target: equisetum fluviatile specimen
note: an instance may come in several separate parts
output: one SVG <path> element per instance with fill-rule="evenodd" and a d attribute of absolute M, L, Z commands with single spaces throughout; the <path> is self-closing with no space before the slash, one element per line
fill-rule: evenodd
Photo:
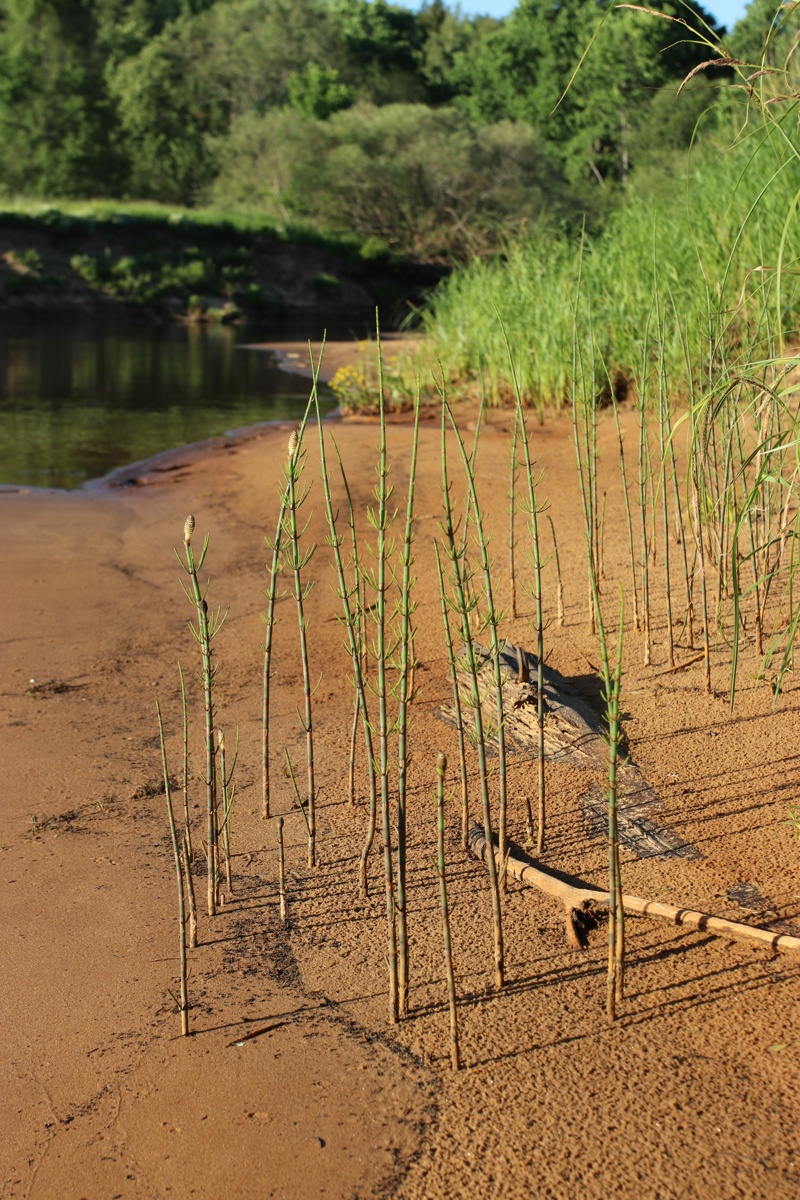
<path fill-rule="evenodd" d="M 453 606 L 460 622 L 467 670 L 470 683 L 470 702 L 473 712 L 473 739 L 478 758 L 484 832 L 488 844 L 493 844 L 493 836 L 490 805 L 488 768 L 478 673 L 470 620 L 475 601 L 468 601 L 464 585 L 465 560 L 456 544 L 456 531 L 454 526 L 450 492 L 451 486 L 448 475 L 446 441 L 447 433 L 447 413 L 446 396 L 442 394 L 441 453 L 443 507 L 442 531 L 445 539 L 445 551 L 450 561 L 451 583 L 454 590 Z M 491 895 L 495 988 L 502 988 L 504 981 L 504 949 L 499 877 L 494 860 L 492 856 L 487 864 Z"/>
<path fill-rule="evenodd" d="M 413 652 L 412 618 L 415 607 L 412 598 L 414 579 L 412 575 L 414 560 L 412 549 L 414 525 L 414 500 L 419 434 L 420 402 L 418 394 L 415 409 L 405 523 L 402 548 L 402 572 L 398 610 L 400 625 L 399 645 L 394 664 L 399 674 L 397 686 L 398 704 L 396 721 L 398 762 L 396 908 L 398 954 L 398 1009 L 401 1020 L 408 1016 L 409 968 L 409 953 L 407 929 L 406 883 L 407 856 L 406 845 L 407 838 L 406 819 L 408 754 L 408 709 L 410 697 L 411 656 Z"/>
<path fill-rule="evenodd" d="M 450 625 L 449 606 L 445 585 L 438 542 L 434 541 L 434 549 L 436 561 L 441 605 L 451 682 L 453 688 L 454 706 L 459 747 L 459 758 L 462 802 L 461 835 L 462 849 L 466 851 L 468 847 L 469 817 L 468 778 L 466 759 L 466 741 L 460 690 L 458 681 L 457 666 Z"/>
<path fill-rule="evenodd" d="M 608 974 L 606 1007 L 609 1020 L 615 1019 L 617 1007 L 624 995 L 624 951 L 625 945 L 623 897 L 620 868 L 617 802 L 617 773 L 620 736 L 620 697 L 624 620 L 624 599 L 620 586 L 620 609 L 616 660 L 612 666 L 609 655 L 608 642 L 598 591 L 595 586 L 596 617 L 603 683 L 603 696 L 608 734 L 608 788 L 607 795 L 608 817 L 609 893 Z"/>
<path fill-rule="evenodd" d="M 362 897 L 368 896 L 368 857 L 374 840 L 377 816 L 377 781 L 372 728 L 368 710 L 363 652 L 366 640 L 361 627 L 361 576 L 353 503 L 341 458 L 334 443 L 347 498 L 352 550 L 353 583 L 348 584 L 341 550 L 342 538 L 337 529 L 337 518 L 334 511 L 326 457 L 325 440 L 320 414 L 315 380 L 312 388 L 318 424 L 320 463 L 328 526 L 328 542 L 333 551 L 338 594 L 343 606 L 343 619 L 347 631 L 356 701 L 361 716 L 365 741 L 369 788 L 369 810 L 367 834 L 359 863 L 359 889 Z"/>
<path fill-rule="evenodd" d="M 284 562 L 293 579 L 293 591 L 297 613 L 303 680 L 304 711 L 301 719 L 306 738 L 307 778 L 307 818 L 309 826 L 310 866 L 316 866 L 316 790 L 315 786 L 312 705 L 312 687 L 309 662 L 305 602 L 312 585 L 303 583 L 301 573 L 311 560 L 317 546 L 313 542 L 302 553 L 300 547 L 300 533 L 298 525 L 298 512 L 307 498 L 309 488 L 303 489 L 302 477 L 306 454 L 299 433 L 295 430 L 290 437 L 288 447 L 288 459 L 284 469 L 285 473 L 287 497 L 283 528 Z"/>
<path fill-rule="evenodd" d="M 444 805 L 444 784 L 446 772 L 446 756 L 440 752 L 437 758 L 436 770 L 437 776 L 437 872 L 439 880 L 444 954 L 447 984 L 450 1021 L 450 1051 L 452 1068 L 457 1071 L 461 1066 L 458 1034 L 455 981 L 452 956 L 451 936 L 445 866 L 445 828 Z"/>
<path fill-rule="evenodd" d="M 180 1000 L 178 1005 L 181 1019 L 181 1032 L 185 1037 L 189 1032 L 187 980 L 186 929 L 183 871 L 171 795 L 171 787 L 168 768 L 163 726 L 160 706 L 157 700 L 156 705 L 164 780 L 164 788 L 177 882 L 180 968 Z"/>
<path fill-rule="evenodd" d="M 190 631 L 200 647 L 204 698 L 206 766 L 207 862 L 207 909 L 209 917 L 215 915 L 217 890 L 216 869 L 217 847 L 217 790 L 214 730 L 214 706 L 213 693 L 217 666 L 212 660 L 212 643 L 225 622 L 228 612 L 209 613 L 205 593 L 200 587 L 199 574 L 204 564 L 209 544 L 209 534 L 205 535 L 199 561 L 195 560 L 191 542 L 195 526 L 194 516 L 189 515 L 184 526 L 185 562 L 176 554 L 191 583 L 191 595 L 184 589 L 186 596 L 197 610 L 197 628 L 190 623 Z"/>

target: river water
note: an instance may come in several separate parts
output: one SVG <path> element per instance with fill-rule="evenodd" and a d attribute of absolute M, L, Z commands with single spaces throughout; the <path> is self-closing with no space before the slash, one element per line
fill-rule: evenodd
<path fill-rule="evenodd" d="M 270 331 L 241 327 L 110 325 L 91 322 L 59 324 L 50 321 L 0 325 L 0 484 L 72 489 L 119 467 L 162 451 L 263 421 L 300 416 L 309 395 L 309 381 L 279 369 L 270 353 L 240 347 L 242 343 L 270 339 Z M 323 408 L 330 409 L 335 402 L 329 393 L 323 393 Z"/>

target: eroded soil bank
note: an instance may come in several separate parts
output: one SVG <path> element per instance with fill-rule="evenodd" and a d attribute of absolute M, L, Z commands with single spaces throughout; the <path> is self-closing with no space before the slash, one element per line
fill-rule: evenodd
<path fill-rule="evenodd" d="M 319 547 L 307 568 L 314 707 L 320 866 L 306 867 L 304 828 L 278 760 L 284 745 L 302 769 L 305 739 L 295 711 L 302 698 L 296 619 L 288 599 L 280 602 L 273 683 L 274 811 L 286 814 L 290 923 L 278 921 L 276 828 L 261 821 L 259 748 L 265 535 L 274 525 L 288 426 L 175 457 L 167 470 L 142 468 L 134 486 L 86 496 L 1 495 L 0 535 L 4 573 L 2 737 L 5 784 L 0 802 L 4 960 L 2 983 L 4 1087 L 0 1171 L 4 1198 L 252 1197 L 553 1198 L 794 1197 L 800 1185 L 796 1151 L 798 1052 L 794 1019 L 800 970 L 797 960 L 641 919 L 628 921 L 628 995 L 613 1028 L 604 1014 L 606 928 L 601 922 L 582 955 L 566 947 L 562 915 L 541 895 L 511 884 L 504 902 L 508 983 L 501 994 L 492 993 L 490 909 L 484 868 L 459 850 L 457 801 L 450 801 L 447 842 L 464 1071 L 450 1072 L 434 855 L 434 763 L 439 749 L 457 764 L 456 733 L 435 715 L 450 693 L 432 546 L 441 513 L 439 426 L 434 415 L 422 421 L 417 505 L 417 692 L 413 703 L 409 813 L 410 1021 L 387 1027 L 385 926 L 378 844 L 370 860 L 370 898 L 356 895 L 357 865 L 366 825 L 363 754 L 355 807 L 346 798 L 352 698 L 325 533 L 316 441 L 309 439 L 308 539 Z M 766 686 L 742 691 L 729 717 L 725 649 L 715 652 L 715 696 L 703 694 L 702 664 L 666 674 L 663 616 L 658 610 L 652 667 L 643 668 L 639 636 L 627 636 L 622 699 L 630 757 L 662 801 L 658 819 L 697 855 L 654 858 L 623 851 L 625 891 L 740 919 L 800 929 L 798 851 L 784 822 L 800 785 L 798 694 L 792 680 L 774 715 Z M 219 724 L 242 733 L 239 785 L 233 825 L 234 891 L 217 918 L 200 920 L 200 947 L 190 955 L 191 1039 L 181 1039 L 173 996 L 177 966 L 174 891 L 155 723 L 156 696 L 164 709 L 172 771 L 180 767 L 179 658 L 190 681 L 193 811 L 201 840 L 200 689 L 175 554 L 188 512 L 211 537 L 209 603 L 232 609 L 217 644 Z M 548 661 L 591 702 L 597 702 L 597 645 L 587 629 L 581 517 L 569 425 L 557 420 L 531 431 L 559 544 L 566 603 L 566 625 L 547 628 Z M 548 765 L 548 864 L 602 885 L 607 851 L 579 800 L 600 776 L 570 763 Z M 477 474 L 494 540 L 497 596 L 506 601 L 507 414 L 493 413 L 481 436 Z M 335 426 L 364 537 L 375 478 L 376 426 L 350 419 Z M 611 427 L 602 422 L 608 595 L 625 576 L 627 537 Z M 510 758 L 511 833 L 524 838 L 524 796 L 535 795 L 535 765 L 519 755 Z M 388 428 L 395 502 L 402 504 L 411 445 L 407 422 Z M 532 648 L 532 602 L 520 591 L 520 617 L 502 625 L 509 639 Z M 555 616 L 555 580 L 548 567 L 545 600 Z"/>

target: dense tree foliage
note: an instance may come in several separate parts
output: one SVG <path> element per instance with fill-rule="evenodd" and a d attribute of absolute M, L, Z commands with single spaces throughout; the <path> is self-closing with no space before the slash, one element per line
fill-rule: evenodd
<path fill-rule="evenodd" d="M 699 37 L 670 20 L 617 7 L 609 0 L 521 0 L 508 19 L 466 18 L 440 0 L 431 0 L 416 13 L 386 0 L 0 0 L 0 189 L 7 194 L 51 196 L 103 195 L 191 204 L 206 202 L 260 206 L 282 219 L 304 218 L 330 229 L 351 228 L 381 246 L 425 255 L 482 251 L 526 222 L 545 219 L 555 224 L 597 223 L 617 202 L 630 180 L 653 186 L 688 146 L 700 113 L 727 80 L 702 78 L 676 98 L 677 86 L 709 53 Z M 729 42 L 733 53 L 754 62 L 791 44 L 790 17 L 773 24 L 772 0 L 755 0 Z M 712 17 L 692 0 L 653 0 L 647 7 L 718 35 Z"/>

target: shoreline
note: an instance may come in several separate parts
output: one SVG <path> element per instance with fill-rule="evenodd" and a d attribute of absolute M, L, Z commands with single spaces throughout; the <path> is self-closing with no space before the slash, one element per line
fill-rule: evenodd
<path fill-rule="evenodd" d="M 293 423 L 285 418 L 278 418 L 224 431 L 213 437 L 168 448 L 142 459 L 122 464 L 102 476 L 86 481 L 76 488 L 41 488 L 20 484 L 0 484 L 0 495 L 62 496 L 76 494 L 102 495 L 119 490 L 156 485 L 164 480 L 158 477 L 176 472 L 197 460 L 203 460 L 215 452 L 224 452 L 229 444 L 258 439 L 275 430 L 291 430 Z M 318 378 L 328 384 L 341 367 L 350 365 L 357 366 L 371 343 L 360 341 L 326 341 Z M 308 354 L 309 344 L 280 341 L 237 345 L 237 349 L 268 352 L 274 355 L 281 370 L 305 378 L 312 379 L 312 367 L 300 363 L 302 353 Z M 420 341 L 415 335 L 395 334 L 382 334 L 381 343 L 389 346 L 388 362 L 404 346 L 415 345 Z M 354 421 L 374 418 L 346 416 L 338 407 L 322 415 L 324 420 Z M 311 352 L 317 359 L 323 349 L 323 342 L 311 342 Z"/>

